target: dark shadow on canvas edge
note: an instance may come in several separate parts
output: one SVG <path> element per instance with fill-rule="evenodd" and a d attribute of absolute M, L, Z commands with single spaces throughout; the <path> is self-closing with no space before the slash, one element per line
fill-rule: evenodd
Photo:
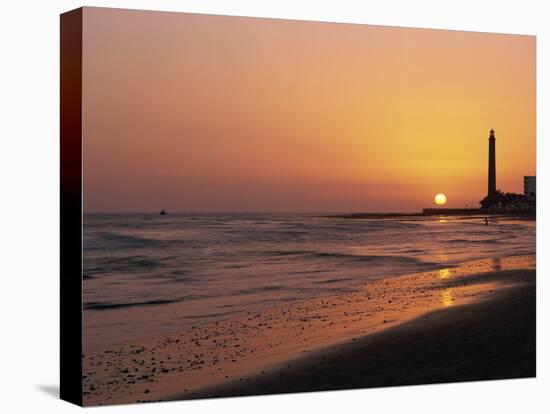
<path fill-rule="evenodd" d="M 58 384 L 40 384 L 35 386 L 38 390 L 51 397 L 58 399 L 60 398 L 60 389 Z"/>

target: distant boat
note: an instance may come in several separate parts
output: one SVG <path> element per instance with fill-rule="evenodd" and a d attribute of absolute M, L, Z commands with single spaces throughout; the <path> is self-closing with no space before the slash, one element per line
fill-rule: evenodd
<path fill-rule="evenodd" d="M 165 210 L 163 208 L 160 212 L 160 215 L 166 215 L 167 214 Z"/>

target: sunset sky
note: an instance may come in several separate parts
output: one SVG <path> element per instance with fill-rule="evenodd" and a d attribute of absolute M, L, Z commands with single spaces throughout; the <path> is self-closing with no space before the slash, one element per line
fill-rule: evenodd
<path fill-rule="evenodd" d="M 173 212 L 299 212 L 414 211 L 434 206 L 433 196 L 445 192 L 450 207 L 475 206 L 487 191 L 488 130 L 495 128 L 497 155 L 497 189 L 522 193 L 523 175 L 535 175 L 535 37 L 526 36 L 281 20 L 84 8 L 84 128 L 84 212 L 156 212 L 163 208 Z"/>

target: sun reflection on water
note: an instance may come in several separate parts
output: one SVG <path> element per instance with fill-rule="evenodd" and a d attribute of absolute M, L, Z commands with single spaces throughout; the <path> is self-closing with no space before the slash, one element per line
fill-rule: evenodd
<path fill-rule="evenodd" d="M 454 299 L 452 295 L 451 289 L 447 289 L 442 292 L 442 305 L 446 307 L 449 306 L 451 306 L 453 303 Z"/>
<path fill-rule="evenodd" d="M 442 279 L 446 279 L 450 277 L 451 273 L 449 268 L 444 268 L 446 269 L 440 269 L 439 272 L 439 278 Z"/>

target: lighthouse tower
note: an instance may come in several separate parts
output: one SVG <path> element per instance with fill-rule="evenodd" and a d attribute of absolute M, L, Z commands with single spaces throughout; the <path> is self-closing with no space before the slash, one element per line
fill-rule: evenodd
<path fill-rule="evenodd" d="M 496 193 L 496 170 L 495 141 L 496 141 L 494 131 L 495 130 L 491 129 L 489 139 L 489 147 L 488 180 L 488 190 L 487 197 L 492 198 Z"/>

